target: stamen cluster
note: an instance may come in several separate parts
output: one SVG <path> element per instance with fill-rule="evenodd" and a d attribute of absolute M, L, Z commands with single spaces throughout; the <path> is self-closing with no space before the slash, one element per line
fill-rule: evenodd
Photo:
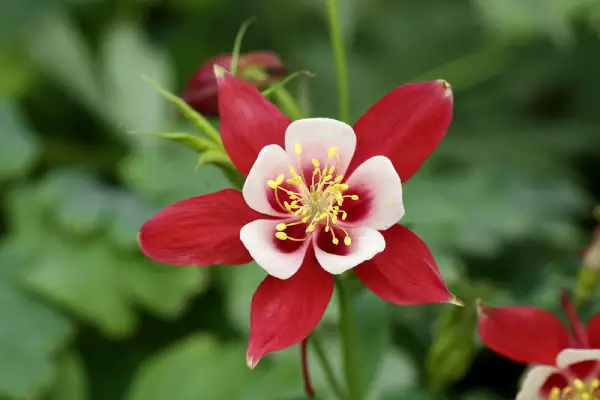
<path fill-rule="evenodd" d="M 587 382 L 577 379 L 572 382 L 569 386 L 562 389 L 555 387 L 550 391 L 549 400 L 600 400 L 600 379 L 597 378 Z"/>
<path fill-rule="evenodd" d="M 328 158 L 322 169 L 320 161 L 313 157 L 311 161 L 314 169 L 311 175 L 311 181 L 309 186 L 302 170 L 301 157 L 303 147 L 297 143 L 294 148 L 298 161 L 299 174 L 291 164 L 289 168 L 290 178 L 286 180 L 287 184 L 295 186 L 295 190 L 290 190 L 281 186 L 285 179 L 285 174 L 280 174 L 273 180 L 268 180 L 267 184 L 275 193 L 275 198 L 280 207 L 299 220 L 289 223 L 281 223 L 276 226 L 275 238 L 282 240 L 305 241 L 315 229 L 318 224 L 325 224 L 324 230 L 332 235 L 332 244 L 339 245 L 339 240 L 334 232 L 333 225 L 341 230 L 345 236 L 343 241 L 345 245 L 350 246 L 352 241 L 347 230 L 337 224 L 347 218 L 347 213 L 341 208 L 345 199 L 358 200 L 358 196 L 343 194 L 350 188 L 346 183 L 342 183 L 344 175 L 338 174 L 336 170 L 340 163 L 340 159 L 336 147 L 331 147 L 328 151 Z M 301 238 L 290 237 L 285 231 L 288 227 L 301 224 L 307 224 L 305 231 L 306 235 Z M 280 201 L 279 191 L 287 194 L 290 201 Z"/>

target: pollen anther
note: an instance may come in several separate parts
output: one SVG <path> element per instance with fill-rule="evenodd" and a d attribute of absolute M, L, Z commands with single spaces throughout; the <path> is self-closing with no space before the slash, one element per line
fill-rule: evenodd
<path fill-rule="evenodd" d="M 596 378 L 595 379 L 589 380 L 585 382 L 579 379 L 573 380 L 569 386 L 563 388 L 555 387 L 551 389 L 548 398 L 550 400 L 600 400 L 600 379 Z"/>
<path fill-rule="evenodd" d="M 332 147 L 327 151 L 328 159 L 323 166 L 317 158 L 312 158 L 311 163 L 314 168 L 311 176 L 304 170 L 302 160 L 300 156 L 303 150 L 301 144 L 294 144 L 294 151 L 297 156 L 297 165 L 289 165 L 288 169 L 289 173 L 288 178 L 283 174 L 277 175 L 275 179 L 267 181 L 268 187 L 274 190 L 277 203 L 291 215 L 296 218 L 295 222 L 277 224 L 275 235 L 278 240 L 305 241 L 319 224 L 323 224 L 325 232 L 330 234 L 332 243 L 336 245 L 340 242 L 333 228 L 340 230 L 344 233 L 343 241 L 346 246 L 350 246 L 352 242 L 347 230 L 338 225 L 339 221 L 344 221 L 348 216 L 347 212 L 341 209 L 345 199 L 358 200 L 358 196 L 353 194 L 347 195 L 343 193 L 349 189 L 349 185 L 343 182 L 345 177 L 341 174 L 335 175 L 339 168 L 340 159 L 337 148 Z M 308 224 L 304 230 L 307 235 L 303 238 L 293 238 L 284 232 L 288 227 L 299 224 Z M 281 186 L 285 182 L 296 187 L 290 190 Z M 289 198 L 280 200 L 280 194 L 286 194 Z M 309 183 L 304 179 L 312 176 Z"/>

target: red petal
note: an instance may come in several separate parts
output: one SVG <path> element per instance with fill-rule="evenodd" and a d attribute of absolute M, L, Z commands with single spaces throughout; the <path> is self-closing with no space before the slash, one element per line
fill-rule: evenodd
<path fill-rule="evenodd" d="M 369 289 L 384 300 L 399 305 L 409 305 L 447 302 L 452 300 L 453 296 L 448 290 L 429 250 L 426 244 L 407 228 L 399 225 L 395 225 L 382 233 L 386 242 L 386 247 L 384 251 L 355 268 L 356 275 Z"/>
<path fill-rule="evenodd" d="M 236 167 L 242 174 L 247 175 L 261 149 L 266 145 L 273 144 L 284 146 L 284 137 L 287 126 L 291 123 L 290 119 L 283 114 L 271 103 L 252 85 L 229 74 L 225 73 L 222 77 L 218 77 L 219 93 L 219 109 L 221 134 L 224 146 Z"/>
<path fill-rule="evenodd" d="M 548 377 L 542 386 L 540 390 L 540 395 L 545 398 L 549 397 L 550 393 L 551 393 L 552 389 L 557 388 L 561 390 L 569 386 L 569 379 L 561 372 L 556 372 Z"/>
<path fill-rule="evenodd" d="M 157 262 L 181 266 L 190 265 L 207 266 L 217 264 L 242 264 L 252 261 L 250 255 L 239 238 L 240 229 L 246 224 L 258 218 L 265 218 L 260 214 L 248 208 L 239 190 L 227 189 L 222 191 L 180 201 L 165 208 L 148 220 L 142 227 L 138 236 L 140 247 L 143 253 Z"/>
<path fill-rule="evenodd" d="M 595 349 L 600 349 L 600 312 L 596 313 L 587 324 L 587 331 L 588 341 L 590 348 Z"/>
<path fill-rule="evenodd" d="M 495 352 L 516 362 L 534 364 L 555 365 L 557 355 L 563 350 L 569 346 L 569 333 L 558 318 L 545 310 L 533 307 L 504 307 L 494 308 L 480 303 L 479 308 L 479 335 L 484 344 Z"/>
<path fill-rule="evenodd" d="M 444 136 L 450 124 L 452 116 L 453 98 L 448 84 L 444 81 L 433 81 L 429 82 L 406 84 L 395 89 L 386 95 L 367 111 L 357 122 L 354 127 L 357 137 L 356 151 L 347 174 L 349 176 L 356 167 L 369 158 L 376 155 L 382 155 L 390 158 L 403 183 L 407 181 L 420 167 L 433 151 Z"/>
<path fill-rule="evenodd" d="M 247 353 L 247 363 L 252 369 L 265 354 L 291 347 L 305 339 L 314 329 L 321 319 L 330 301 L 333 291 L 334 278 L 318 265 L 312 247 L 307 253 L 305 260 L 299 271 L 289 279 L 282 280 L 269 276 L 261 283 L 253 297 L 251 308 L 250 327 L 250 335 Z"/>

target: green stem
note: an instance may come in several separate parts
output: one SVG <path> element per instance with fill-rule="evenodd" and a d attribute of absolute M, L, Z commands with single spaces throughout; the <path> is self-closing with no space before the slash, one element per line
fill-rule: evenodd
<path fill-rule="evenodd" d="M 338 399 L 343 400 L 345 397 L 342 389 L 336 377 L 332 367 L 327 357 L 323 343 L 320 338 L 316 331 L 310 334 L 309 340 L 315 350 L 315 354 L 322 368 L 326 378 L 333 392 Z"/>
<path fill-rule="evenodd" d="M 234 47 L 232 52 L 232 56 L 230 70 L 232 75 L 236 75 L 239 61 L 239 57 L 241 49 L 242 42 L 246 32 L 250 25 L 255 21 L 254 16 L 243 23 L 240 28 L 236 36 L 234 43 Z"/>
<path fill-rule="evenodd" d="M 350 291 L 347 285 L 349 281 L 339 278 L 336 281 L 338 291 L 340 320 L 339 325 L 341 339 L 343 352 L 343 366 L 348 388 L 348 400 L 361 400 L 359 385 L 358 364 L 356 357 L 356 333 L 353 312 L 352 314 Z"/>
<path fill-rule="evenodd" d="M 338 91 L 339 113 L 339 119 L 344 122 L 349 122 L 350 115 L 349 104 L 348 70 L 345 55 L 345 51 L 337 8 L 337 0 L 327 0 L 328 21 L 330 30 L 330 38 L 335 61 Z"/>
<path fill-rule="evenodd" d="M 291 95 L 283 86 L 274 89 L 273 94 L 281 108 L 283 112 L 293 120 L 296 120 L 302 118 L 302 112 L 300 108 L 294 99 Z"/>

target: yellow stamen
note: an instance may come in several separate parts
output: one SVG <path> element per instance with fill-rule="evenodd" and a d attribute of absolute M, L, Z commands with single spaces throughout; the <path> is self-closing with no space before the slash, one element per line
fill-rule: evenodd
<path fill-rule="evenodd" d="M 562 388 L 555 387 L 551 389 L 548 398 L 550 400 L 600 400 L 600 379 L 596 378 L 586 381 L 578 379 L 573 380 L 569 386 Z"/>
<path fill-rule="evenodd" d="M 347 230 L 337 224 L 341 221 L 345 221 L 348 215 L 342 208 L 345 199 L 358 200 L 358 195 L 342 193 L 350 188 L 347 183 L 343 183 L 344 176 L 336 173 L 339 169 L 340 159 L 337 148 L 332 147 L 327 151 L 328 157 L 323 166 L 317 158 L 310 159 L 314 168 L 309 188 L 304 178 L 309 174 L 304 170 L 301 156 L 303 150 L 301 144 L 294 144 L 294 151 L 297 156 L 297 165 L 289 165 L 287 177 L 283 174 L 278 174 L 274 180 L 267 180 L 268 187 L 275 191 L 275 198 L 280 207 L 285 210 L 294 217 L 294 221 L 289 223 L 278 223 L 275 228 L 275 235 L 277 239 L 284 240 L 303 241 L 310 237 L 320 223 L 324 225 L 324 231 L 331 234 L 331 240 L 336 246 L 340 241 L 335 232 L 334 226 L 344 233 L 343 241 L 346 246 L 350 246 L 352 241 Z M 306 238 L 295 238 L 289 236 L 284 232 L 288 227 L 300 224 L 305 224 Z M 292 190 L 281 187 L 284 181 L 296 187 Z M 281 202 L 279 192 L 287 194 L 288 198 Z"/>

